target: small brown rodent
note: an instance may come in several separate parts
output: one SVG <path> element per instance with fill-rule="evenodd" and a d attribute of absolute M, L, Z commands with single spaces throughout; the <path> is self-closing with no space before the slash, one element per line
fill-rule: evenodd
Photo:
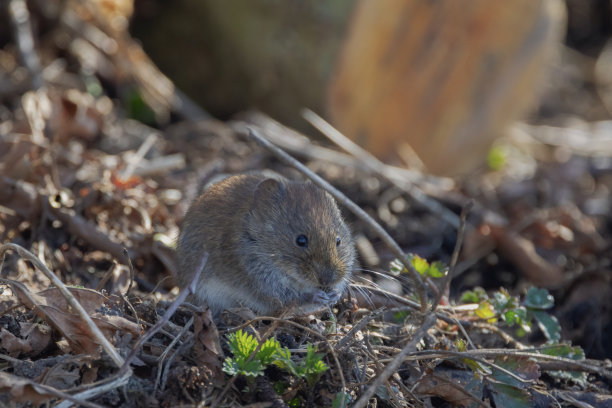
<path fill-rule="evenodd" d="M 209 253 L 208 261 L 196 286 L 195 300 L 210 307 L 216 316 L 224 309 L 245 306 L 260 314 L 275 314 L 291 306 L 303 311 L 314 306 L 336 303 L 346 287 L 355 262 L 355 250 L 350 231 L 344 222 L 335 201 L 330 195 L 310 182 L 290 181 L 279 176 L 271 177 L 257 173 L 232 176 L 213 185 L 195 200 L 185 216 L 177 246 L 178 276 L 181 287 L 187 286 L 205 251 Z"/>

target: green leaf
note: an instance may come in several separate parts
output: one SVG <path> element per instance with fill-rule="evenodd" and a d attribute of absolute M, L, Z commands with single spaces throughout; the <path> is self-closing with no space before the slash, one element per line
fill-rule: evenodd
<path fill-rule="evenodd" d="M 254 353 L 258 346 L 258 341 L 251 335 L 241 330 L 227 335 L 229 348 L 233 356 L 225 359 L 223 367 L 223 371 L 232 376 L 241 375 L 252 377 L 262 375 L 265 368 L 275 360 L 275 356 L 281 347 L 277 340 L 273 338 L 266 340 L 250 361 L 248 361 L 250 356 Z"/>
<path fill-rule="evenodd" d="M 322 360 L 324 353 L 316 353 L 316 347 L 310 344 L 307 344 L 307 353 L 305 358 L 303 362 L 306 381 L 312 389 L 323 373 L 329 368 Z"/>
<path fill-rule="evenodd" d="M 263 370 L 265 369 L 265 366 L 261 365 L 260 361 L 255 359 L 251 361 L 247 362 L 244 360 L 236 360 L 230 357 L 225 359 L 222 370 L 228 374 L 233 376 L 238 375 L 243 375 L 249 377 L 255 377 L 263 374 Z"/>
<path fill-rule="evenodd" d="M 263 365 L 266 366 L 272 363 L 275 359 L 275 355 L 281 348 L 280 343 L 274 338 L 269 338 L 262 346 L 255 357 L 260 360 Z"/>
<path fill-rule="evenodd" d="M 412 264 L 416 270 L 420 275 L 425 275 L 429 268 L 429 263 L 425 259 L 420 257 L 417 255 L 413 255 L 412 254 L 411 259 Z"/>
<path fill-rule="evenodd" d="M 517 356 L 501 356 L 495 358 L 494 362 L 499 366 L 511 372 L 526 381 L 536 381 L 540 376 L 539 367 L 537 363 L 529 357 Z M 495 367 L 491 367 L 493 374 L 493 378 L 499 382 L 518 388 L 527 388 L 531 383 L 521 381 L 500 370 Z"/>
<path fill-rule="evenodd" d="M 565 344 L 555 344 L 542 349 L 539 351 L 543 354 L 568 358 L 579 361 L 585 359 L 585 354 L 581 347 L 577 346 L 575 347 Z M 585 372 L 575 371 L 548 371 L 548 374 L 560 379 L 571 380 L 577 383 L 583 387 L 587 386 L 587 375 Z"/>
<path fill-rule="evenodd" d="M 399 311 L 394 313 L 393 318 L 394 322 L 399 324 L 403 322 L 407 317 L 411 315 L 411 312 L 407 310 L 403 310 L 405 311 Z"/>
<path fill-rule="evenodd" d="M 479 362 L 472 359 L 468 357 L 464 358 L 460 360 L 467 365 L 472 371 L 480 375 L 490 375 L 492 372 L 488 366 L 484 365 Z"/>
<path fill-rule="evenodd" d="M 299 408 L 302 406 L 301 402 L 301 398 L 298 396 L 295 397 L 291 399 L 292 400 L 287 401 L 287 405 L 291 408 Z"/>
<path fill-rule="evenodd" d="M 495 317 L 495 311 L 492 305 L 487 301 L 483 301 L 479 303 L 478 307 L 475 312 L 476 316 L 486 320 L 491 323 L 492 323 L 498 320 Z"/>
<path fill-rule="evenodd" d="M 483 288 L 479 287 L 477 287 L 472 291 L 465 291 L 462 295 L 460 301 L 462 303 L 478 303 L 482 300 L 484 300 L 488 299 L 487 295 Z"/>
<path fill-rule="evenodd" d="M 538 325 L 550 343 L 551 342 L 556 342 L 560 340 L 561 334 L 561 328 L 559 323 L 556 317 L 550 315 L 546 312 L 539 310 L 532 310 L 531 312 L 536 321 L 537 321 Z"/>
<path fill-rule="evenodd" d="M 351 398 L 349 394 L 342 392 L 338 392 L 332 402 L 332 408 L 347 408 L 349 403 L 351 402 Z"/>
<path fill-rule="evenodd" d="M 467 341 L 462 338 L 458 338 L 456 341 L 456 346 L 458 351 L 461 352 L 465 352 L 467 349 Z"/>
<path fill-rule="evenodd" d="M 487 155 L 487 164 L 489 168 L 493 171 L 498 171 L 502 169 L 506 164 L 508 155 L 506 149 L 500 146 L 495 146 L 490 149 Z"/>
<path fill-rule="evenodd" d="M 535 287 L 531 287 L 527 292 L 524 303 L 526 307 L 534 309 L 551 309 L 554 305 L 554 299 L 552 295 L 545 289 L 540 289 Z"/>
<path fill-rule="evenodd" d="M 502 319 L 506 322 L 509 327 L 516 325 L 522 325 L 526 324 L 527 318 L 527 310 L 523 307 L 518 307 L 516 308 L 510 309 L 506 311 L 502 314 Z"/>
<path fill-rule="evenodd" d="M 148 124 L 155 124 L 156 120 L 155 112 L 151 108 L 145 101 L 141 94 L 137 90 L 133 90 L 128 96 L 126 102 L 126 108 L 128 117 L 135 119 L 143 123 Z"/>
<path fill-rule="evenodd" d="M 273 364 L 295 376 L 299 376 L 298 371 L 298 367 L 296 363 L 291 360 L 291 354 L 288 348 L 280 348 L 275 355 L 275 359 L 273 362 Z"/>
<path fill-rule="evenodd" d="M 578 346 L 571 346 L 567 344 L 553 344 L 540 349 L 541 353 L 548 355 L 568 358 L 574 360 L 580 361 L 585 359 L 585 355 L 583 349 Z"/>
<path fill-rule="evenodd" d="M 493 294 L 492 303 L 496 311 L 501 314 L 507 309 L 513 308 L 518 306 L 518 300 L 514 297 L 510 296 L 510 294 L 503 288 Z"/>
<path fill-rule="evenodd" d="M 239 358 L 246 359 L 257 349 L 258 343 L 256 339 L 251 335 L 241 330 L 239 330 L 236 332 L 228 335 L 228 344 L 230 351 L 235 357 Z"/>
<path fill-rule="evenodd" d="M 431 264 L 429 268 L 428 275 L 429 276 L 433 278 L 439 278 L 444 276 L 447 274 L 448 270 L 447 266 L 442 262 L 440 261 L 436 261 Z"/>
<path fill-rule="evenodd" d="M 490 384 L 491 394 L 496 407 L 513 408 L 530 408 L 534 405 L 530 401 L 529 394 L 522 390 L 506 384 L 491 382 Z"/>

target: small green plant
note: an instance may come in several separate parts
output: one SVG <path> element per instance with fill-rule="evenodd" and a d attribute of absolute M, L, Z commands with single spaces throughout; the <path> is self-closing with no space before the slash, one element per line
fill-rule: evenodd
<path fill-rule="evenodd" d="M 273 364 L 295 376 L 305 379 L 311 389 L 329 367 L 322 360 L 324 353 L 316 353 L 316 347 L 307 343 L 307 352 L 305 358 L 297 362 L 292 359 L 289 349 L 285 347 L 281 347 L 279 342 L 273 338 L 266 340 L 257 352 L 258 342 L 252 335 L 239 330 L 228 335 L 228 345 L 233 357 L 227 357 L 223 365 L 223 371 L 232 376 L 241 375 L 251 378 L 261 375 L 267 366 Z"/>
<path fill-rule="evenodd" d="M 475 312 L 477 316 L 491 323 L 495 323 L 500 319 L 509 327 L 517 326 L 516 336 L 522 337 L 531 332 L 532 324 L 536 321 L 549 343 L 560 341 L 560 326 L 558 320 L 546 311 L 554 306 L 554 299 L 546 289 L 540 289 L 532 287 L 527 292 L 522 304 L 517 296 L 512 296 L 503 288 L 495 292 L 490 296 L 480 287 L 462 294 L 461 303 L 477 303 L 478 307 Z"/>
<path fill-rule="evenodd" d="M 495 146 L 490 149 L 487 155 L 487 163 L 489 168 L 494 171 L 498 171 L 502 169 L 507 163 L 508 157 L 508 153 L 507 148 L 500 146 Z"/>
<path fill-rule="evenodd" d="M 277 340 L 273 338 L 267 339 L 250 361 L 249 359 L 256 350 L 259 344 L 257 340 L 251 335 L 240 330 L 228 335 L 228 345 L 234 357 L 229 357 L 225 359 L 223 366 L 223 371 L 232 376 L 241 375 L 248 377 L 255 377 L 263 374 L 264 369 L 275 360 L 275 355 L 281 348 Z"/>
<path fill-rule="evenodd" d="M 443 277 L 448 273 L 448 269 L 446 265 L 439 261 L 432 262 L 431 264 L 425 259 L 413 254 L 408 254 L 408 257 L 413 266 L 419 274 L 426 277 L 437 278 Z M 390 263 L 390 270 L 393 275 L 398 275 L 408 273 L 408 271 L 401 261 L 396 259 Z"/>
<path fill-rule="evenodd" d="M 311 389 L 320 378 L 323 373 L 329 368 L 322 360 L 324 354 L 320 353 L 316 353 L 316 349 L 312 344 L 307 344 L 307 353 L 305 358 L 297 363 L 291 359 L 290 351 L 286 348 L 281 348 L 277 354 L 278 358 L 274 362 L 274 364 L 288 372 L 300 378 L 304 378 Z"/>

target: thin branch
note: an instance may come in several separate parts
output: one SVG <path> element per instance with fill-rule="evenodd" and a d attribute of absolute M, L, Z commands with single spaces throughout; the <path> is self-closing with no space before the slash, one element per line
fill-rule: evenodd
<path fill-rule="evenodd" d="M 8 373 L 2 372 L 0 374 L 0 380 L 4 378 L 8 384 L 5 388 L 17 388 L 22 387 L 27 384 L 33 388 L 36 393 L 42 396 L 54 397 L 68 400 L 70 405 L 76 404 L 79 406 L 90 408 L 100 408 L 103 406 L 89 402 L 72 395 L 66 393 L 66 392 L 59 390 L 54 387 L 38 383 L 34 381 Z M 12 391 L 8 391 L 9 396 Z"/>
<path fill-rule="evenodd" d="M 357 323 L 354 326 L 347 334 L 340 339 L 336 345 L 336 349 L 340 350 L 341 349 L 346 346 L 356 333 L 362 329 L 372 320 L 382 315 L 385 310 L 382 308 L 372 312 L 365 316 Z"/>
<path fill-rule="evenodd" d="M 363 393 L 360 398 L 353 406 L 353 408 L 364 408 L 368 403 L 370 398 L 375 394 L 376 390 L 388 380 L 388 378 L 396 372 L 407 356 L 415 351 L 418 344 L 428 331 L 435 323 L 437 319 L 435 314 L 429 314 L 425 319 L 422 325 L 414 334 L 411 340 L 389 364 L 385 368 Z"/>
<path fill-rule="evenodd" d="M 36 268 L 44 273 L 59 290 L 66 299 L 70 306 L 75 309 L 82 319 L 85 321 L 91 332 L 98 342 L 109 355 L 115 364 L 120 367 L 124 364 L 124 360 L 119 354 L 111 343 L 107 339 L 90 317 L 86 311 L 66 287 L 63 282 L 42 263 L 39 259 L 26 249 L 16 244 L 9 243 L 0 246 L 0 259 L 3 261 L 6 251 L 11 250 L 16 252 L 23 258 L 31 262 Z"/>
<path fill-rule="evenodd" d="M 440 302 L 443 295 L 448 292 L 458 259 L 465 235 L 466 219 L 469 212 L 473 206 L 474 202 L 470 199 L 463 207 L 460 217 L 460 223 L 457 234 L 457 241 L 456 241 L 448 271 L 442 282 L 442 285 L 432 304 L 431 311 L 435 312 Z"/>
<path fill-rule="evenodd" d="M 128 370 L 131 363 L 135 358 L 137 353 L 144 344 L 147 341 L 165 325 L 190 293 L 195 293 L 195 288 L 201 274 L 206 264 L 209 254 L 204 252 L 199 267 L 194 271 L 194 275 L 189 284 L 170 305 L 160 320 L 143 335 L 132 349 L 119 371 L 120 375 Z"/>
<path fill-rule="evenodd" d="M 14 37 L 22 59 L 26 67 L 32 76 L 32 84 L 35 89 L 41 88 L 44 84 L 41 73 L 42 72 L 39 57 L 35 49 L 35 45 L 30 20 L 30 16 L 25 0 L 11 0 L 8 7 L 11 20 L 14 30 Z"/>
<path fill-rule="evenodd" d="M 430 211 L 438 215 L 455 228 L 459 228 L 459 220 L 457 215 L 442 205 L 437 201 L 427 196 L 413 181 L 418 178 L 424 178 L 423 174 L 417 171 L 405 169 L 400 170 L 389 166 L 379 160 L 374 156 L 349 139 L 318 115 L 309 109 L 305 109 L 302 114 L 304 118 L 330 140 L 362 162 L 375 173 L 383 177 L 409 195 L 416 201 L 420 203 Z M 402 174 L 398 177 L 398 172 Z"/>
<path fill-rule="evenodd" d="M 249 128 L 249 136 L 261 146 L 273 154 L 283 162 L 299 171 L 308 178 L 315 184 L 328 192 L 337 200 L 351 211 L 361 220 L 371 227 L 372 229 L 391 250 L 396 257 L 405 265 L 417 287 L 422 311 L 427 310 L 427 304 L 426 287 L 420 275 L 415 269 L 409 259 L 394 239 L 389 235 L 387 231 L 363 210 L 341 192 L 310 170 L 305 166 L 294 158 L 279 148 L 275 146 L 262 136 L 255 130 Z"/>

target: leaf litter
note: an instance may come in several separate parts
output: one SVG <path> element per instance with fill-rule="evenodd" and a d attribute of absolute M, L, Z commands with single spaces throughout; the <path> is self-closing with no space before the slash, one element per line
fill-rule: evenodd
<path fill-rule="evenodd" d="M 394 256 L 363 223 L 347 212 L 346 216 L 360 240 L 361 270 L 357 272 L 349 296 L 327 313 L 291 318 L 257 318 L 247 310 L 233 310 L 214 323 L 209 312 L 185 303 L 136 353 L 127 382 L 85 398 L 81 394 L 117 379 L 118 367 L 63 294 L 23 258 L 10 253 L 4 257 L 0 298 L 0 401 L 21 406 L 72 401 L 87 406 L 199 405 L 236 406 L 267 402 L 275 406 L 353 406 L 367 393 L 382 406 L 529 406 L 575 400 L 601 407 L 609 403 L 611 367 L 603 358 L 612 354 L 607 335 L 610 329 L 609 215 L 610 162 L 576 150 L 559 160 L 559 148 L 543 132 L 552 130 L 541 124 L 522 125 L 519 148 L 539 150 L 530 159 L 520 150 L 514 162 L 497 161 L 496 169 L 460 183 L 421 175 L 413 182 L 449 211 L 458 213 L 470 197 L 477 203 L 469 217 L 460 260 L 452 269 L 451 256 L 457 232 L 440 214 L 372 168 L 329 147 L 318 146 L 262 114 L 250 111 L 227 123 L 185 112 L 175 103 L 173 87 L 121 25 L 111 23 L 117 16 L 127 19 L 132 10 L 119 1 L 103 8 L 96 2 L 69 1 L 54 11 L 56 19 L 35 9 L 29 18 L 49 23 L 49 30 L 39 33 L 41 73 L 26 69 L 26 78 L 15 47 L 0 49 L 0 71 L 6 80 L 0 114 L 0 233 L 3 243 L 14 243 L 29 250 L 64 282 L 114 348 L 124 357 L 132 351 L 139 337 L 161 319 L 177 294 L 172 246 L 187 205 L 217 174 L 269 168 L 284 174 L 298 175 L 243 135 L 245 123 L 272 138 L 279 129 L 285 140 L 277 142 L 367 210 L 411 254 L 433 300 L 439 293 L 441 301 L 431 325 L 425 326 L 413 282 L 396 260 Z M 235 357 L 229 335 L 248 332 L 254 349 L 242 357 L 243 371 L 269 341 L 277 345 L 253 373 L 254 382 L 223 365 Z M 136 117 L 116 95 L 120 89 L 131 89 L 151 111 L 148 117 Z M 42 74 L 46 86 L 35 89 L 28 80 Z M 455 271 L 449 292 L 441 283 L 450 269 Z M 397 369 L 384 378 L 385 368 L 397 363 Z M 466 289 L 474 292 L 462 302 L 457 300 Z M 135 271 L 133 288 L 128 292 L 131 271 Z M 517 171 L 516 163 L 530 163 Z M 310 147 L 322 148 L 309 156 Z M 323 154 L 338 160 L 321 160 Z"/>

